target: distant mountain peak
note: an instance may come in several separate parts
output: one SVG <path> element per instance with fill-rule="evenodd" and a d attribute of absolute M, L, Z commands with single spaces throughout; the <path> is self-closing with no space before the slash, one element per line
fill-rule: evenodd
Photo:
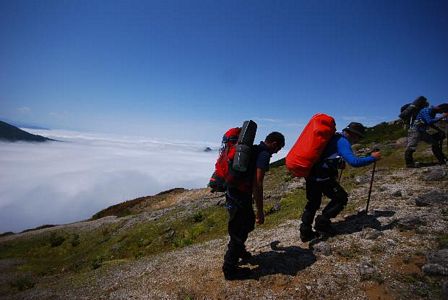
<path fill-rule="evenodd" d="M 17 127 L 2 121 L 0 121 L 0 141 L 6 141 L 13 142 L 20 141 L 37 142 L 41 142 L 50 141 L 53 140 L 39 135 L 35 135 L 27 132 Z"/>

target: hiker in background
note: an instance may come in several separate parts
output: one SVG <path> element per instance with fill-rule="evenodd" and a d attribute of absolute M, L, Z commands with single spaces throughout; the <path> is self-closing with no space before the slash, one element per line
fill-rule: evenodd
<path fill-rule="evenodd" d="M 352 122 L 340 133 L 336 133 L 330 140 L 326 146 L 318 162 L 312 168 L 310 174 L 306 178 L 306 196 L 308 200 L 301 218 L 302 222 L 300 226 L 300 237 L 303 242 L 309 241 L 319 236 L 319 231 L 329 235 L 337 234 L 332 225 L 330 219 L 336 217 L 343 209 L 347 203 L 348 199 L 348 194 L 338 182 L 337 178 L 338 174 L 338 168 L 343 165 L 344 160 L 353 167 L 360 167 L 368 165 L 381 158 L 381 153 L 378 151 L 372 152 L 370 156 L 366 157 L 357 157 L 353 152 L 351 145 L 357 142 L 364 136 L 365 128 L 361 123 Z M 321 205 L 322 195 L 325 195 L 331 199 L 327 206 L 323 209 L 322 214 L 316 217 L 314 228 L 318 231 L 312 231 L 312 224 L 316 213 Z"/>
<path fill-rule="evenodd" d="M 260 224 L 264 224 L 263 199 L 263 184 L 265 172 L 268 171 L 271 155 L 278 152 L 285 144 L 285 138 L 280 132 L 272 132 L 266 137 L 265 141 L 254 147 L 254 154 L 251 158 L 251 161 L 247 176 L 250 181 L 250 189 L 244 191 L 234 187 L 228 187 L 226 193 L 226 205 L 229 214 L 228 231 L 230 238 L 227 250 L 224 257 L 223 272 L 226 279 L 231 280 L 245 278 L 249 277 L 251 273 L 250 269 L 238 267 L 239 259 L 248 260 L 251 258 L 251 254 L 245 248 L 245 244 L 249 233 L 255 228 L 255 223 Z M 254 213 L 252 204 L 254 201 L 256 205 L 256 217 Z"/>
<path fill-rule="evenodd" d="M 426 107 L 420 110 L 410 128 L 408 134 L 407 146 L 405 152 L 405 159 L 406 167 L 411 168 L 417 167 L 413 159 L 413 154 L 416 150 L 417 146 L 420 141 L 424 141 L 432 146 L 432 152 L 437 159 L 439 164 L 447 164 L 447 159 L 443 153 L 442 146 L 443 139 L 445 138 L 445 133 L 437 127 L 434 124 L 443 119 L 448 117 L 448 102 L 434 107 Z M 427 131 L 428 127 L 434 128 L 437 132 L 433 134 L 429 134 Z M 442 115 L 435 116 L 440 113 Z"/>

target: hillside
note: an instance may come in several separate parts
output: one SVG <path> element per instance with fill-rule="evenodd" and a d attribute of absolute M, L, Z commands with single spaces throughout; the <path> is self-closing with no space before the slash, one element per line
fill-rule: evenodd
<path fill-rule="evenodd" d="M 90 220 L 0 237 L 0 299 L 61 299 L 71 298 L 94 299 L 100 298 L 115 299 L 143 298 L 150 299 L 319 299 L 446 299 L 448 294 L 448 188 L 448 168 L 444 166 L 433 166 L 429 147 L 421 144 L 415 157 L 428 166 L 420 169 L 403 169 L 403 143 L 394 137 L 380 145 L 385 157 L 378 163 L 369 211 L 367 215 L 361 211 L 365 208 L 372 167 L 345 170 L 341 182 L 350 194 L 349 204 L 335 221 L 339 234 L 334 237 L 318 239 L 310 243 L 302 243 L 298 236 L 299 217 L 305 204 L 304 180 L 291 178 L 281 161 L 273 164 L 265 179 L 265 201 L 266 223 L 250 234 L 247 245 L 254 257 L 246 266 L 253 269 L 254 276 L 245 280 L 228 282 L 224 280 L 221 271 L 222 260 L 227 241 L 226 230 L 226 214 L 223 194 L 211 194 L 207 188 L 194 190 L 175 189 L 153 196 L 143 197 L 110 207 L 96 214 Z M 367 153 L 376 141 L 356 146 Z"/>
<path fill-rule="evenodd" d="M 38 135 L 31 134 L 14 126 L 9 124 L 2 121 L 0 121 L 0 141 L 5 141 L 14 142 L 18 141 L 37 142 L 41 142 L 50 141 L 51 139 Z"/>

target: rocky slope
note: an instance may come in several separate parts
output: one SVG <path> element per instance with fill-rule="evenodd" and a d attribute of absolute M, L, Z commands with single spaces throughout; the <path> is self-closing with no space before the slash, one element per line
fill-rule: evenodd
<path fill-rule="evenodd" d="M 391 169 L 380 167 L 377 173 L 369 213 L 357 212 L 364 208 L 369 184 L 369 170 L 353 177 L 354 187 L 351 193 L 350 203 L 352 210 L 334 220 L 340 235 L 303 244 L 298 238 L 298 221 L 294 219 L 286 220 L 276 227 L 266 228 L 260 226 L 250 235 L 247 245 L 255 257 L 246 265 L 253 269 L 253 276 L 245 280 L 228 282 L 224 280 L 221 271 L 222 258 L 227 242 L 226 236 L 157 255 L 108 264 L 82 274 L 68 273 L 43 277 L 30 288 L 8 293 L 2 299 L 60 299 L 64 298 L 99 299 L 229 299 L 270 298 L 287 299 L 296 298 L 307 299 L 446 299 L 448 291 L 448 184 L 447 167 L 435 166 L 417 169 Z M 108 222 L 119 224 L 119 230 L 125 230 L 134 224 L 157 217 L 157 212 L 179 206 L 202 205 L 219 205 L 222 197 L 210 194 L 205 190 L 175 192 L 171 204 L 157 209 L 121 218 L 110 216 L 91 221 L 65 225 L 65 230 L 91 230 Z M 23 263 L 20 259 L 6 258 L 0 261 L 0 284 L 7 285 L 19 272 L 16 267 Z M 281 196 L 303 186 L 301 180 L 293 180 L 281 186 L 281 191 L 273 191 L 267 198 Z M 29 237 L 58 229 L 53 227 L 25 233 Z M 2 245 L 21 237 L 8 235 L 0 240 Z"/>

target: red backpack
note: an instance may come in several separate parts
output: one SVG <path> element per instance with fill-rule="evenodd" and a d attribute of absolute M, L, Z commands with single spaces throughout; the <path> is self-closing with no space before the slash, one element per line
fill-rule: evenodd
<path fill-rule="evenodd" d="M 313 116 L 302 132 L 294 145 L 287 155 L 285 163 L 288 170 L 296 177 L 307 177 L 309 174 L 313 166 L 319 159 L 327 144 L 334 135 L 336 131 L 336 126 L 335 121 L 332 117 L 325 114 L 320 113 Z"/>
<path fill-rule="evenodd" d="M 252 178 L 248 178 L 249 171 L 247 172 L 240 172 L 233 169 L 232 167 L 237 149 L 238 140 L 243 128 L 237 127 L 227 130 L 223 137 L 221 149 L 220 149 L 218 158 L 215 165 L 215 170 L 210 179 L 208 185 L 211 189 L 212 192 L 222 192 L 226 191 L 227 187 L 234 187 L 241 191 L 250 193 L 252 188 Z M 253 144 L 253 137 L 252 140 L 248 144 Z M 252 150 L 253 151 L 253 146 L 251 146 Z M 242 126 L 244 127 L 246 123 Z"/>

